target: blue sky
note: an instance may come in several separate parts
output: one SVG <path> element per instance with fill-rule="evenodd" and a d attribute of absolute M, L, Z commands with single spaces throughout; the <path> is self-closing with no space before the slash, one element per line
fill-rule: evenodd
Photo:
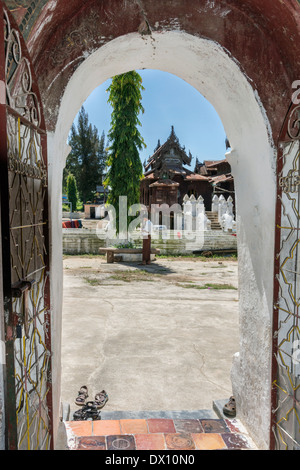
<path fill-rule="evenodd" d="M 226 135 L 221 120 L 212 105 L 194 88 L 178 77 L 165 72 L 154 70 L 137 70 L 142 78 L 144 87 L 142 104 L 145 110 L 140 119 L 142 125 L 139 129 L 148 147 L 140 153 L 142 163 L 153 153 L 159 138 L 162 145 L 166 141 L 171 131 L 172 124 L 182 146 L 185 146 L 187 152 L 191 151 L 193 161 L 190 169 L 193 170 L 196 157 L 201 161 L 206 160 L 223 160 L 226 152 L 225 141 Z M 97 88 L 89 97 L 84 104 L 91 123 L 97 127 L 100 136 L 103 130 L 107 136 L 110 126 L 111 107 L 107 104 L 108 95 L 106 91 L 111 81 L 107 81 Z"/>

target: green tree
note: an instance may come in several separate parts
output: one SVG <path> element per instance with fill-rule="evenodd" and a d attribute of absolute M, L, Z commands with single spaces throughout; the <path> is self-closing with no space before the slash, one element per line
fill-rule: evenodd
<path fill-rule="evenodd" d="M 79 173 L 79 164 L 78 157 L 75 151 L 75 144 L 76 128 L 73 122 L 70 132 L 68 142 L 69 144 L 72 148 L 67 158 L 65 167 L 63 171 L 63 192 L 67 194 L 67 179 L 69 174 L 72 174 L 75 178 L 76 179 L 78 177 Z"/>
<path fill-rule="evenodd" d="M 72 149 L 68 157 L 64 174 L 64 183 L 65 185 L 68 174 L 72 173 L 76 180 L 79 196 L 83 203 L 94 199 L 94 195 L 96 190 L 96 186 L 101 184 L 103 165 L 100 161 L 100 153 L 101 146 L 97 128 L 90 123 L 88 116 L 83 106 L 79 112 L 77 128 L 73 122 L 69 137 L 69 144 Z"/>
<path fill-rule="evenodd" d="M 78 197 L 76 181 L 74 176 L 70 173 L 67 178 L 67 192 L 68 200 L 71 204 L 72 202 L 72 211 L 75 212 L 77 208 Z"/>
<path fill-rule="evenodd" d="M 113 77 L 111 85 L 108 89 L 109 97 L 108 102 L 112 105 L 111 127 L 108 136 L 110 145 L 108 151 L 108 159 L 107 161 L 108 171 L 106 176 L 105 185 L 109 187 L 109 192 L 108 203 L 114 206 L 116 213 L 116 226 L 117 232 L 119 227 L 119 196 L 127 196 L 128 207 L 139 202 L 140 198 L 140 182 L 143 175 L 143 170 L 142 163 L 139 156 L 139 152 L 145 145 L 144 141 L 138 129 L 141 124 L 139 120 L 139 114 L 145 112 L 142 103 L 142 92 L 144 89 L 140 75 L 136 71 L 133 71 Z M 128 218 L 126 223 L 130 223 L 130 218 Z"/>
<path fill-rule="evenodd" d="M 98 159 L 99 169 L 101 176 L 101 184 L 103 184 L 105 168 L 106 168 L 107 160 L 108 156 L 106 147 L 105 142 L 105 134 L 103 130 L 99 143 L 98 150 Z"/>

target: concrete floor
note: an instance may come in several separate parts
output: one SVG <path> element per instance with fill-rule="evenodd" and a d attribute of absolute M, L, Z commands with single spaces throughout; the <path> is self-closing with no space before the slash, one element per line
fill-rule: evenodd
<path fill-rule="evenodd" d="M 106 264 L 104 257 L 67 257 L 64 261 L 64 287 L 62 365 L 62 401 L 71 405 L 71 417 L 75 409 L 74 400 L 81 385 L 86 385 L 89 390 L 89 399 L 93 400 L 95 394 L 105 388 L 110 398 L 103 411 L 186 410 L 212 409 L 212 401 L 227 398 L 232 394 L 230 376 L 232 357 L 239 349 L 238 312 L 238 290 L 228 289 L 201 289 L 206 283 L 227 284 L 238 288 L 237 262 L 229 260 L 224 261 L 191 259 L 158 259 L 149 266 L 131 265 L 122 263 Z"/>

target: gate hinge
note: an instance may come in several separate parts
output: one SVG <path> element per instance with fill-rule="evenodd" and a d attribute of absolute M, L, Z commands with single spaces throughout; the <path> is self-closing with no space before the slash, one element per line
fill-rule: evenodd
<path fill-rule="evenodd" d="M 23 281 L 19 283 L 12 286 L 11 290 L 11 294 L 13 298 L 21 298 L 24 292 L 25 292 L 32 289 L 32 287 L 35 281 L 34 280 L 32 281 Z"/>

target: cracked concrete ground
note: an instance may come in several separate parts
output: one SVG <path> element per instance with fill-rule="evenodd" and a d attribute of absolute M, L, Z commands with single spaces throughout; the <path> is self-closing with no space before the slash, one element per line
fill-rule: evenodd
<path fill-rule="evenodd" d="M 71 416 L 76 409 L 74 400 L 81 385 L 86 385 L 89 390 L 89 399 L 93 401 L 95 393 L 105 389 L 110 397 L 105 407 L 105 411 L 186 410 L 211 409 L 213 400 L 228 398 L 232 394 L 230 376 L 232 357 L 239 349 L 238 310 L 238 291 L 237 260 L 200 260 L 196 258 L 160 258 L 149 266 L 123 263 L 107 264 L 103 257 L 83 257 L 75 256 L 64 259 L 64 291 L 62 357 L 62 401 L 71 405 Z"/>

